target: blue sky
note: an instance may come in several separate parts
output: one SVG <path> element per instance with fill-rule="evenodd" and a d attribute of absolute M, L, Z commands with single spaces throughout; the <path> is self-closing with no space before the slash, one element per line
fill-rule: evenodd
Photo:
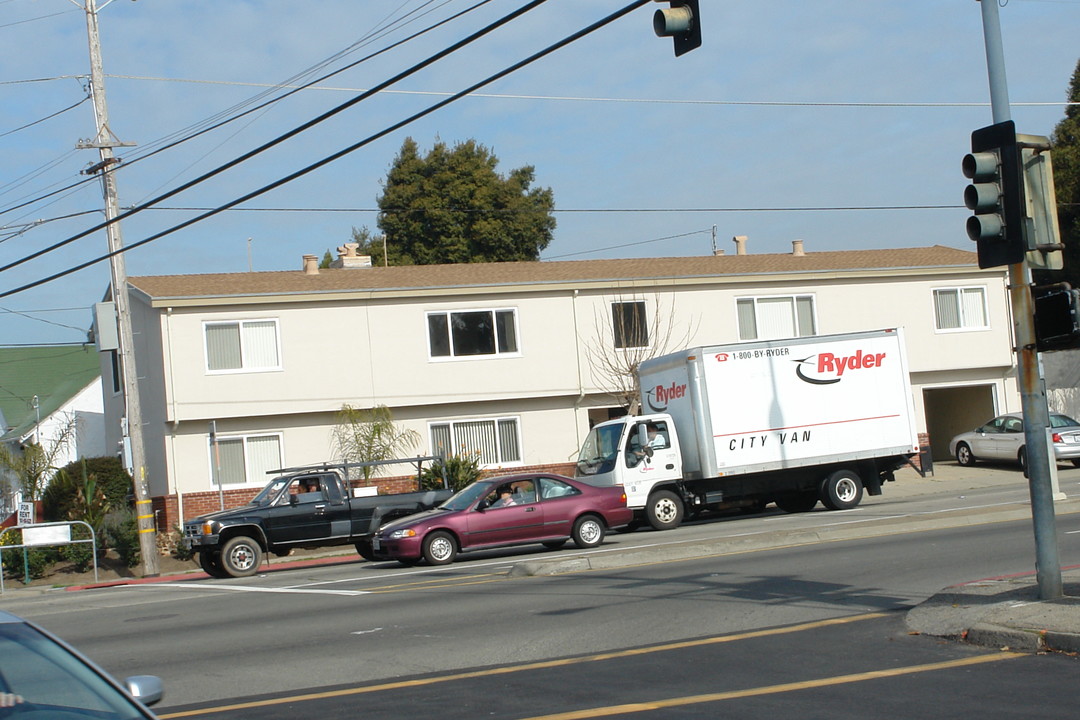
<path fill-rule="evenodd" d="M 818 0 L 702 0 L 703 47 L 680 58 L 651 29 L 652 2 L 572 45 L 286 186 L 128 253 L 128 275 L 299 270 L 303 253 L 320 255 L 349 240 L 352 227 L 372 227 L 381 181 L 406 135 L 426 150 L 437 137 L 450 144 L 471 138 L 493 149 L 501 172 L 533 164 L 538 185 L 554 189 L 558 226 L 542 260 L 708 255 L 715 224 L 718 247 L 733 253 L 732 236 L 747 235 L 752 253 L 789 252 L 795 238 L 814 251 L 942 245 L 974 250 L 965 234 L 960 163 L 973 129 L 992 123 L 979 3 L 974 0 Z M 116 151 L 129 164 L 115 174 L 122 206 L 142 203 L 330 109 L 509 12 L 526 0 L 495 0 L 445 27 L 193 141 L 134 163 L 163 140 L 240 104 L 356 44 L 365 44 L 326 67 L 335 70 L 472 4 L 476 0 L 324 0 L 304 4 L 280 0 L 113 0 L 99 12 L 111 131 L 136 146 Z M 10 208 L 76 182 L 98 154 L 74 146 L 95 133 L 92 104 L 82 101 L 89 68 L 84 12 L 70 0 L 0 0 L 0 159 L 0 265 L 5 265 L 100 223 L 101 189 L 96 181 L 18 209 Z M 495 33 L 263 155 L 121 224 L 128 246 L 198 214 L 188 209 L 219 206 L 367 137 L 621 8 L 629 0 L 552 0 Z M 1080 0 L 1009 0 L 1000 11 L 1012 113 L 1020 132 L 1047 135 L 1063 116 L 1065 93 L 1080 52 Z M 42 286 L 0 299 L 0 344 L 80 342 L 110 277 L 105 262 Z M 2 293 L 105 253 L 105 232 L 100 232 L 0 274 Z"/>

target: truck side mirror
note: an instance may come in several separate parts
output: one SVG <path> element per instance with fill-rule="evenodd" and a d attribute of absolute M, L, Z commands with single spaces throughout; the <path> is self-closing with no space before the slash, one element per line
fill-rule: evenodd
<path fill-rule="evenodd" d="M 298 496 L 297 494 L 290 494 L 289 499 L 289 504 L 292 505 L 297 505 L 299 501 Z"/>
<path fill-rule="evenodd" d="M 645 445 L 643 449 L 645 456 L 651 459 L 653 456 L 655 451 L 653 447 L 649 445 Z"/>

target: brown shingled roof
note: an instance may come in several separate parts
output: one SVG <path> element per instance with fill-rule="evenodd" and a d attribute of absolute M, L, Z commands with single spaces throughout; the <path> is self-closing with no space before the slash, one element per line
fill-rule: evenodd
<path fill-rule="evenodd" d="M 345 269 L 323 269 L 316 275 L 307 275 L 301 269 L 286 271 L 129 277 L 130 285 L 155 300 L 195 298 L 336 293 L 588 282 L 677 279 L 723 275 L 728 276 L 867 271 L 913 268 L 951 267 L 975 269 L 977 253 L 941 246 L 902 249 L 808 252 L 803 257 L 790 254 L 764 254 L 571 261 L 552 261 L 380 267 Z"/>

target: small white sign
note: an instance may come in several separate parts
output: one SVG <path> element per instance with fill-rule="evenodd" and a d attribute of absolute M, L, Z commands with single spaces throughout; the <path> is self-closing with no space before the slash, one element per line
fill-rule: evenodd
<path fill-rule="evenodd" d="M 52 545 L 71 543 L 71 526 L 66 525 L 51 525 L 26 527 L 22 529 L 23 544 L 27 546 Z"/>
<path fill-rule="evenodd" d="M 34 502 L 20 502 L 18 509 L 18 525 L 29 525 L 35 523 L 34 510 Z"/>

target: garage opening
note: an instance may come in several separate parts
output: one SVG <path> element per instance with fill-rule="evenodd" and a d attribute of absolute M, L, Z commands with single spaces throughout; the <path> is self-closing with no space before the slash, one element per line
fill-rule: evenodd
<path fill-rule="evenodd" d="M 950 460 L 948 444 L 951 438 L 958 434 L 975 428 L 991 419 L 997 414 L 994 402 L 993 384 L 955 387 L 927 388 L 923 390 L 923 399 L 928 433 L 932 452 L 931 456 L 934 461 Z"/>

